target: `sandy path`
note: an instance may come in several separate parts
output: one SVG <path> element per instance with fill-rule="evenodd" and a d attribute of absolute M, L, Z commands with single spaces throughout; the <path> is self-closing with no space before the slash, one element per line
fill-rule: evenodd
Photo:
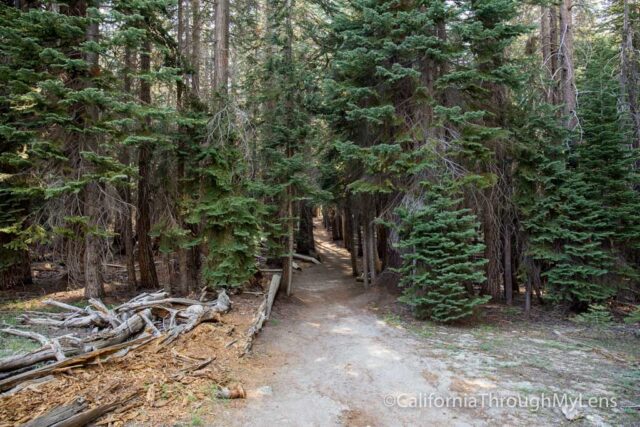
<path fill-rule="evenodd" d="M 323 264 L 307 266 L 303 272 L 296 274 L 294 281 L 294 296 L 288 300 L 279 300 L 274 309 L 273 320 L 269 322 L 254 346 L 254 357 L 271 361 L 259 372 L 247 380 L 249 390 L 270 385 L 273 393 L 259 394 L 251 393 L 242 407 L 226 408 L 218 422 L 225 425 L 291 426 L 370 425 L 471 425 L 470 417 L 459 410 L 438 408 L 418 409 L 385 405 L 385 395 L 438 393 L 438 389 L 427 381 L 426 373 L 444 368 L 435 360 L 420 356 L 422 345 L 409 333 L 386 324 L 365 307 L 369 297 L 350 274 L 348 252 L 330 242 L 322 227 L 316 226 L 316 237 Z"/>

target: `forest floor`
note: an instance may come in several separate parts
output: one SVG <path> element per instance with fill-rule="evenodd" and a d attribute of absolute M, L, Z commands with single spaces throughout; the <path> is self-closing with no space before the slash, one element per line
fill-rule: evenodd
<path fill-rule="evenodd" d="M 234 388 L 241 384 L 236 379 L 237 373 L 253 369 L 252 363 L 242 356 L 249 329 L 264 298 L 259 291 L 270 282 L 266 276 L 260 282 L 249 285 L 252 292 L 231 295 L 232 309 L 214 322 L 201 323 L 191 331 L 182 335 L 172 345 L 164 346 L 153 341 L 146 345 L 129 351 L 126 355 L 77 367 L 63 368 L 56 371 L 42 383 L 30 385 L 19 391 L 0 394 L 0 427 L 18 426 L 55 408 L 66 405 L 78 398 L 83 398 L 92 409 L 125 398 L 128 402 L 97 420 L 96 425 L 120 426 L 125 425 L 163 426 L 176 423 L 200 425 L 198 411 L 209 412 L 218 404 L 218 392 L 221 387 Z M 18 321 L 18 315 L 31 311 L 59 311 L 43 303 L 47 298 L 84 308 L 86 304 L 81 290 L 62 290 L 59 283 L 37 280 L 32 290 L 0 292 L 0 326 L 14 326 L 24 328 Z M 0 357 L 35 350 L 40 345 L 24 338 L 0 334 Z M 118 284 L 114 277 L 109 277 L 112 281 L 108 287 L 109 297 L 103 301 L 111 307 L 132 297 L 125 284 Z M 80 335 L 91 331 L 78 328 L 71 329 L 33 326 L 29 330 L 51 337 L 72 333 Z M 208 360 L 205 367 L 193 368 Z M 51 270 L 43 266 L 38 266 L 45 271 Z"/>
<path fill-rule="evenodd" d="M 462 327 L 443 326 L 411 320 L 395 302 L 395 298 L 383 289 L 364 290 L 351 276 L 348 252 L 332 242 L 318 224 L 315 234 L 323 265 L 305 265 L 303 271 L 295 274 L 293 296 L 277 300 L 271 319 L 254 346 L 251 369 L 241 373 L 241 380 L 249 392 L 248 398 L 230 405 L 222 403 L 210 413 L 199 412 L 204 425 L 300 426 L 481 425 L 640 425 L 640 364 L 640 340 L 626 329 L 587 330 L 567 321 L 556 322 L 526 321 L 517 314 L 519 309 L 495 306 L 486 309 L 492 313 L 500 312 L 498 318 L 482 318 L 475 324 Z M 466 404 L 452 401 L 447 408 L 442 399 L 452 396 L 467 397 Z M 522 403 L 506 400 L 508 396 L 519 397 Z M 545 406 L 536 410 L 535 401 Z M 572 405 L 580 395 L 584 400 Z"/>
<path fill-rule="evenodd" d="M 21 399 L 0 399 L 0 425 L 16 425 L 21 416 L 51 407 L 50 395 L 63 400 L 82 393 L 94 398 L 135 386 L 144 390 L 143 404 L 102 420 L 98 424 L 157 425 L 291 426 L 490 425 L 550 425 L 595 426 L 640 425 L 640 341 L 629 327 L 586 328 L 545 312 L 538 305 L 531 321 L 524 318 L 518 308 L 499 305 L 485 306 L 479 318 L 464 326 L 445 326 L 412 320 L 388 290 L 379 286 L 367 290 L 351 276 L 348 252 L 332 241 L 318 223 L 315 234 L 322 265 L 301 264 L 304 271 L 295 272 L 293 296 L 278 298 L 269 321 L 257 339 L 250 354 L 239 359 L 236 340 L 241 341 L 261 297 L 253 294 L 235 295 L 233 308 L 224 318 L 224 323 L 203 325 L 177 343 L 176 351 L 196 357 L 217 356 L 210 372 L 188 383 L 171 380 L 174 367 L 169 354 L 134 355 L 117 364 L 94 367 L 85 372 L 65 372 L 56 380 L 28 391 Z M 7 321 L 22 311 L 42 309 L 41 299 L 46 296 L 72 303 L 81 302 L 81 291 L 53 292 L 43 288 L 40 299 L 18 294 L 18 300 L 0 302 L 0 321 Z M 222 400 L 214 396 L 219 384 L 242 384 L 247 393 L 247 399 Z M 0 356 L 27 349 L 29 342 L 0 337 Z M 115 288 L 109 290 L 113 303 L 128 297 Z M 581 395 L 583 400 L 572 410 L 571 405 Z M 588 399 L 595 397 L 599 405 L 590 405 Z M 546 406 L 536 409 L 536 401 Z"/>

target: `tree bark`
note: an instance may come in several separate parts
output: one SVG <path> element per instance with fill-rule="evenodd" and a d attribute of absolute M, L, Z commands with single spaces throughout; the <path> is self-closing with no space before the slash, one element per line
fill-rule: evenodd
<path fill-rule="evenodd" d="M 138 257 L 140 272 L 140 280 L 143 287 L 158 288 L 158 280 L 154 262 L 151 240 L 149 234 L 151 225 L 150 189 L 152 148 L 147 140 L 140 144 L 138 155 L 138 167 L 139 171 L 137 208 L 138 212 L 136 226 L 138 241 Z M 140 70 L 143 74 L 150 72 L 151 62 L 151 43 L 147 38 L 143 44 L 142 51 L 140 55 Z M 141 78 L 140 85 L 140 100 L 146 107 L 151 105 L 151 86 L 149 81 Z M 147 133 L 151 125 L 151 119 L 147 116 L 144 121 Z"/>
<path fill-rule="evenodd" d="M 488 261 L 487 266 L 487 281 L 483 287 L 483 293 L 491 295 L 494 300 L 498 300 L 502 299 L 500 266 L 501 262 L 501 249 L 500 234 L 494 221 L 496 220 L 492 211 L 482 213 L 484 217 L 483 224 L 484 237 L 485 243 L 485 257 Z"/>
<path fill-rule="evenodd" d="M 226 94 L 229 77 L 229 0 L 216 0 L 215 27 L 215 41 L 214 64 L 214 89 L 220 93 Z"/>
<path fill-rule="evenodd" d="M 512 254 L 511 249 L 511 238 L 512 236 L 511 227 L 508 223 L 505 227 L 504 238 L 503 250 L 504 258 L 504 264 L 503 268 L 504 272 L 504 284 L 506 300 L 506 305 L 512 305 L 513 301 L 513 295 L 512 266 L 512 262 L 511 258 Z"/>
<path fill-rule="evenodd" d="M 181 55 L 184 54 L 185 48 L 185 42 L 184 38 L 185 30 L 184 9 L 184 5 L 183 5 L 186 0 L 178 0 L 177 7 L 177 34 L 178 50 Z"/>
<path fill-rule="evenodd" d="M 118 189 L 123 202 L 122 211 L 120 221 L 120 237 L 124 245 L 127 273 L 127 279 L 129 287 L 133 290 L 136 290 L 138 286 L 135 267 L 134 240 L 132 217 L 132 196 L 129 184 L 130 180 L 128 178 L 126 185 Z M 125 49 L 123 84 L 123 91 L 128 94 L 133 94 L 131 73 L 132 74 L 134 70 L 134 55 L 131 48 L 128 45 Z M 120 153 L 120 162 L 129 167 L 131 160 L 129 147 L 123 146 Z"/>
<path fill-rule="evenodd" d="M 283 258 L 283 282 L 285 290 L 287 296 L 290 296 L 292 292 L 293 260 L 294 240 L 293 231 L 293 215 L 292 190 L 289 186 L 286 193 L 286 209 L 287 214 L 286 221 L 286 226 L 287 232 L 285 238 L 285 247 L 286 252 Z"/>
<path fill-rule="evenodd" d="M 388 263 L 388 248 L 387 250 L 388 242 L 388 231 L 386 226 L 379 223 L 376 227 L 376 233 L 377 239 L 376 239 L 378 259 L 379 259 L 379 271 L 383 271 L 387 267 Z M 380 259 L 380 254 L 383 256 Z"/>
<path fill-rule="evenodd" d="M 180 247 L 177 249 L 178 255 L 178 267 L 179 273 L 177 290 L 179 294 L 186 295 L 190 292 L 191 283 L 197 275 L 194 271 L 195 267 L 194 263 L 189 259 L 192 251 L 199 255 L 199 247 L 189 248 Z M 185 157 L 187 149 L 184 138 L 180 138 L 178 145 L 179 148 L 176 154 L 176 174 L 178 179 L 177 190 L 179 198 L 185 197 L 187 192 L 184 182 L 185 178 Z M 184 64 L 183 62 L 186 49 L 185 42 L 185 16 L 184 9 L 186 0 L 178 0 L 178 19 L 177 26 L 178 48 L 181 65 L 184 71 Z M 185 87 L 183 82 L 179 81 L 176 84 L 176 107 L 178 111 L 182 111 L 184 106 Z M 177 218 L 179 223 L 183 229 L 191 229 L 185 221 L 180 205 L 177 208 Z M 194 282 L 194 287 L 198 284 Z"/>
<path fill-rule="evenodd" d="M 369 287 L 369 254 L 368 243 L 369 245 L 368 232 L 367 221 L 365 220 L 361 222 L 363 222 L 361 235 L 362 241 L 362 250 L 363 254 L 362 257 L 363 271 L 364 287 L 367 288 Z"/>
<path fill-rule="evenodd" d="M 101 298 L 105 295 L 102 274 L 102 239 L 93 231 L 100 227 L 99 221 L 101 216 L 100 195 L 100 190 L 98 182 L 92 181 L 87 184 L 84 191 L 84 214 L 88 219 L 89 230 L 85 234 L 84 269 L 85 288 L 84 293 L 85 298 Z M 93 52 L 85 53 L 85 59 L 89 65 L 88 78 L 96 77 L 100 74 L 98 53 Z M 82 151 L 96 152 L 97 148 L 97 137 L 90 131 L 87 136 L 81 139 Z M 83 119 L 85 127 L 95 125 L 99 119 L 99 112 L 96 106 L 87 106 L 86 115 Z M 85 38 L 89 42 L 99 42 L 99 24 L 94 21 L 87 26 Z M 82 174 L 90 174 L 93 170 L 93 166 L 85 159 L 81 157 L 80 166 Z M 93 6 L 99 7 L 99 3 Z"/>
<path fill-rule="evenodd" d="M 337 241 L 340 240 L 340 236 L 339 221 L 338 219 L 339 215 L 336 208 L 333 208 L 329 211 L 331 212 L 330 217 L 330 219 L 331 237 L 333 241 Z"/>
<path fill-rule="evenodd" d="M 315 246 L 313 228 L 313 205 L 307 200 L 302 200 L 300 203 L 300 211 L 299 224 L 296 242 L 296 248 L 298 253 L 309 255 L 313 255 L 315 251 Z"/>
<path fill-rule="evenodd" d="M 565 120 L 565 127 L 571 131 L 577 126 L 576 105 L 576 94 L 573 55 L 574 51 L 573 38 L 572 0 L 562 0 L 560 4 L 560 39 L 559 52 L 561 67 L 560 82 L 563 106 L 563 113 Z"/>
<path fill-rule="evenodd" d="M 191 64 L 192 73 L 191 86 L 195 96 L 198 96 L 200 92 L 200 63 L 201 49 L 200 45 L 201 39 L 201 19 L 200 0 L 191 0 L 192 27 L 191 48 Z"/>
<path fill-rule="evenodd" d="M 349 205 L 346 211 L 347 213 L 348 235 L 348 240 L 350 240 L 350 258 L 351 262 L 352 274 L 355 278 L 359 276 L 357 261 L 358 248 L 357 231 L 358 225 Z"/>
<path fill-rule="evenodd" d="M 373 221 L 367 219 L 367 238 L 368 260 L 368 265 L 370 270 L 370 274 L 371 284 L 373 285 L 377 275 L 376 268 L 376 254 L 375 231 Z"/>
<path fill-rule="evenodd" d="M 551 104 L 556 104 L 556 88 L 554 82 L 556 77 L 557 55 L 556 48 L 557 40 L 557 23 L 555 18 L 556 6 L 541 6 L 542 16 L 541 15 L 540 36 L 543 67 L 546 71 L 547 77 L 551 85 L 545 88 L 545 97 L 547 102 Z"/>
<path fill-rule="evenodd" d="M 623 20 L 621 54 L 621 89 L 630 117 L 633 129 L 632 149 L 640 149 L 640 119 L 639 94 L 638 94 L 640 83 L 640 58 L 638 53 L 638 49 L 634 47 L 634 33 L 640 30 L 631 24 L 631 13 L 629 0 L 623 0 Z M 637 160 L 635 164 L 636 169 L 640 169 L 640 160 Z M 636 14 L 640 13 L 640 10 L 636 10 Z"/>

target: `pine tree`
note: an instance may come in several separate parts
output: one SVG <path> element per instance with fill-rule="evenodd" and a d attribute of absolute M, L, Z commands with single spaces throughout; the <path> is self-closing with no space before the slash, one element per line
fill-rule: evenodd
<path fill-rule="evenodd" d="M 412 307 L 417 317 L 428 318 L 440 322 L 452 322 L 472 315 L 475 307 L 487 301 L 490 297 L 475 297 L 473 289 L 473 284 L 480 284 L 486 280 L 484 269 L 487 260 L 480 256 L 485 246 L 478 241 L 478 223 L 475 216 L 469 209 L 461 207 L 462 199 L 454 197 L 458 190 L 450 184 L 428 185 L 423 207 L 418 208 L 414 211 L 400 209 L 398 213 L 402 222 L 399 231 L 400 241 L 398 245 L 402 254 L 403 266 L 397 270 L 402 274 L 400 285 L 405 288 L 401 300 Z"/>
<path fill-rule="evenodd" d="M 585 95 L 578 112 L 582 130 L 582 142 L 576 146 L 565 146 L 560 143 L 567 139 L 567 133 L 554 124 L 553 110 L 537 107 L 522 112 L 523 120 L 518 122 L 519 130 L 516 134 L 521 143 L 519 170 L 520 181 L 519 204 L 528 242 L 527 254 L 541 266 L 542 277 L 547 281 L 550 298 L 577 309 L 582 309 L 613 296 L 619 288 L 632 283 L 636 275 L 632 268 L 634 248 L 638 240 L 637 221 L 630 213 L 638 209 L 633 187 L 634 181 L 633 168 L 634 156 L 625 137 L 626 124 L 616 108 L 619 88 L 615 80 L 615 63 L 611 60 L 614 54 L 606 40 L 601 39 L 588 46 L 590 59 L 578 81 L 579 92 Z"/>

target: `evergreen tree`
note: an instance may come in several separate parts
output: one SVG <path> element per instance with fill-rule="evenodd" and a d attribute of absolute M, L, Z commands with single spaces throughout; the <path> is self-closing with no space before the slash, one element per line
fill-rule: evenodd
<path fill-rule="evenodd" d="M 412 307 L 417 317 L 428 318 L 440 322 L 451 322 L 470 316 L 476 306 L 487 301 L 491 297 L 475 297 L 473 288 L 473 284 L 480 284 L 486 280 L 484 265 L 486 261 L 481 255 L 484 245 L 478 241 L 478 224 L 475 216 L 469 209 L 461 207 L 462 199 L 454 196 L 458 192 L 450 182 L 449 184 L 428 185 L 424 199 L 424 206 L 412 211 L 403 208 L 398 211 L 402 224 L 399 229 L 400 242 L 397 246 L 401 249 L 403 264 L 398 270 L 402 275 L 400 285 L 405 288 L 401 300 Z"/>

